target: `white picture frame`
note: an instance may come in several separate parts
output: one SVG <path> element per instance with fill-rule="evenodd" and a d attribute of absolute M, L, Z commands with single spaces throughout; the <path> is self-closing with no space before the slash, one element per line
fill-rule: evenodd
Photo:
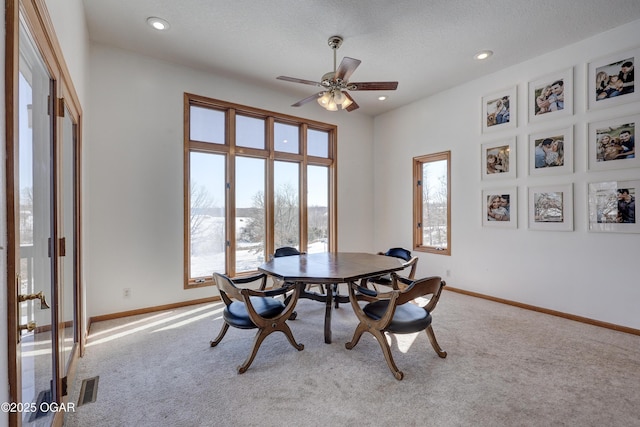
<path fill-rule="evenodd" d="M 561 231 L 573 231 L 573 184 L 564 184 L 560 185 L 536 186 L 528 188 L 528 227 L 532 230 Z"/>
<path fill-rule="evenodd" d="M 573 115 L 573 94 L 574 90 L 573 83 L 573 67 L 551 74 L 542 77 L 528 83 L 528 115 L 530 123 L 534 123 Z"/>
<path fill-rule="evenodd" d="M 588 190 L 588 231 L 593 232 L 636 233 L 640 233 L 640 223 L 635 214 L 635 202 L 638 194 L 640 194 L 640 180 L 635 180 L 631 181 L 613 181 L 589 183 Z"/>
<path fill-rule="evenodd" d="M 517 194 L 517 187 L 512 187 L 493 189 L 484 189 L 482 192 L 481 207 L 482 223 L 483 227 L 489 227 L 513 229 L 517 228 L 518 211 Z"/>
<path fill-rule="evenodd" d="M 486 180 L 507 179 L 516 177 L 517 161 L 517 155 L 516 136 L 481 144 L 481 179 Z"/>
<path fill-rule="evenodd" d="M 529 176 L 541 176 L 573 173 L 574 168 L 573 125 L 560 129 L 549 130 L 535 133 L 529 135 L 528 145 L 529 161 Z"/>
<path fill-rule="evenodd" d="M 640 121 L 640 114 L 629 116 L 589 123 L 588 128 L 588 170 L 595 171 L 640 167 L 640 158 L 635 153 L 635 139 Z"/>
<path fill-rule="evenodd" d="M 517 124 L 517 86 L 513 86 L 490 94 L 482 97 L 482 133 L 492 132 L 516 128 Z"/>
<path fill-rule="evenodd" d="M 635 91 L 634 80 L 620 83 L 619 78 L 615 83 L 611 77 L 615 75 L 619 76 L 624 75 L 622 67 L 626 64 L 631 63 L 634 69 L 640 57 L 640 48 L 631 49 L 631 50 L 615 53 L 587 63 L 587 108 L 590 110 L 610 107 L 616 105 L 640 100 L 640 91 Z M 618 90 L 618 84 L 622 84 L 622 88 Z"/>

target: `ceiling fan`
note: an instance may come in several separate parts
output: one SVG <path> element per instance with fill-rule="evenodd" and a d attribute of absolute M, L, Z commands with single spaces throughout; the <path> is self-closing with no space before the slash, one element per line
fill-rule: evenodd
<path fill-rule="evenodd" d="M 334 61 L 334 66 L 333 70 L 323 75 L 320 82 L 284 76 L 278 76 L 277 79 L 296 83 L 306 84 L 323 88 L 323 90 L 315 94 L 301 100 L 291 106 L 298 107 L 315 99 L 324 108 L 330 111 L 336 111 L 339 109 L 345 109 L 350 112 L 360 107 L 347 91 L 384 90 L 396 90 L 399 82 L 349 82 L 349 78 L 362 61 L 348 57 L 344 57 L 336 69 L 336 51 L 341 45 L 343 41 L 342 37 L 338 36 L 333 36 L 328 39 L 328 43 L 333 51 Z"/>

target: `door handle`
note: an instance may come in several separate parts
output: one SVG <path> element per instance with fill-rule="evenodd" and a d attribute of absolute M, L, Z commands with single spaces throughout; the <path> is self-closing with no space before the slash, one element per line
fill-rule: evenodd
<path fill-rule="evenodd" d="M 35 330 L 37 326 L 35 321 L 31 321 L 26 324 L 20 325 L 19 326 L 19 332 L 26 330 L 29 332 L 31 332 Z"/>
<path fill-rule="evenodd" d="M 40 308 L 43 309 L 49 309 L 50 307 L 47 303 L 44 295 L 42 291 L 39 292 L 34 294 L 20 295 L 18 295 L 18 303 L 30 300 L 39 299 L 40 301 Z"/>

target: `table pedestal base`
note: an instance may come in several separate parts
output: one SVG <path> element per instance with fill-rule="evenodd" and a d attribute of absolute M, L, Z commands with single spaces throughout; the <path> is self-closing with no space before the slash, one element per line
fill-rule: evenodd
<path fill-rule="evenodd" d="M 325 302 L 324 341 L 328 344 L 332 343 L 331 326 L 331 321 L 332 309 L 335 301 L 335 308 L 339 308 L 339 303 L 348 303 L 349 299 L 348 295 L 340 295 L 338 292 L 338 284 L 322 284 L 326 294 L 320 294 L 316 292 L 311 292 L 306 290 L 306 283 L 298 283 L 298 285 L 304 288 L 298 298 L 303 298 L 310 299 L 321 302 Z"/>

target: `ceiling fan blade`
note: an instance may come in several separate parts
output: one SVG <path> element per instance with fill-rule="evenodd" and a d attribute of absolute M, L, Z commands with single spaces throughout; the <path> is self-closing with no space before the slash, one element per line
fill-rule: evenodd
<path fill-rule="evenodd" d="M 348 90 L 396 90 L 399 82 L 351 82 L 348 86 Z"/>
<path fill-rule="evenodd" d="M 348 92 L 344 91 L 344 95 L 350 100 L 353 102 L 345 109 L 349 112 L 350 112 L 359 108 L 359 106 L 355 101 L 350 95 Z"/>
<path fill-rule="evenodd" d="M 278 76 L 277 79 L 290 82 L 306 84 L 314 86 L 323 86 L 318 82 L 296 78 L 284 76 Z"/>
<path fill-rule="evenodd" d="M 352 74 L 360 64 L 361 62 L 360 60 L 348 57 L 344 57 L 341 62 L 336 71 L 335 78 L 337 79 L 341 79 L 346 82 Z"/>
<path fill-rule="evenodd" d="M 316 100 L 325 93 L 322 91 L 317 93 L 303 99 L 291 105 L 294 107 L 298 107 L 311 101 Z"/>

